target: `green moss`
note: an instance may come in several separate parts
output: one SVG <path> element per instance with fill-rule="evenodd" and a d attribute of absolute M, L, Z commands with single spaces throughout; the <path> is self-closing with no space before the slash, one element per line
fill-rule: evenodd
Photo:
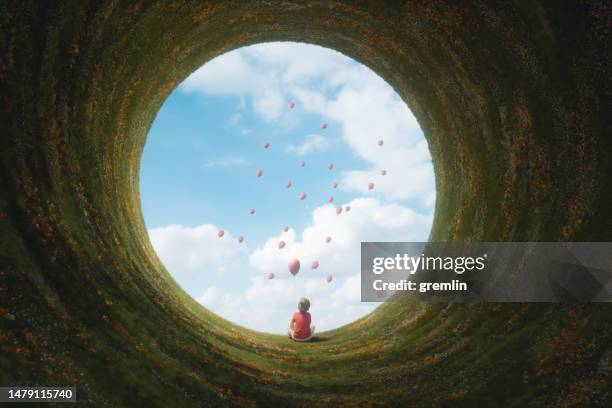
<path fill-rule="evenodd" d="M 283 337 L 242 329 L 205 310 L 181 289 L 163 267 L 149 243 L 140 211 L 138 180 L 140 156 L 149 127 L 165 98 L 187 75 L 214 56 L 243 45 L 272 40 L 306 41 L 334 48 L 370 66 L 394 86 L 415 113 L 426 135 L 434 162 L 437 187 L 436 217 L 430 238 L 435 241 L 507 241 L 610 240 L 612 228 L 612 148 L 610 123 L 609 12 L 604 2 L 527 3 L 433 2 L 261 2 L 93 1 L 60 3 L 16 0 L 0 2 L 0 266 L 0 384 L 77 385 L 80 401 L 112 406 L 343 406 L 533 406 L 567 403 L 609 406 L 612 395 L 603 365 L 612 343 L 612 316 L 609 305 L 440 304 L 386 303 L 371 315 L 320 336 L 320 341 L 298 345 Z"/>

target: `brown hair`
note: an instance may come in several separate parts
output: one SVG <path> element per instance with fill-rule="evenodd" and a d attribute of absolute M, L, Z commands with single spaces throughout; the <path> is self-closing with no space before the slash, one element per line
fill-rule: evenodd
<path fill-rule="evenodd" d="M 298 310 L 301 312 L 305 312 L 309 310 L 310 306 L 310 301 L 306 298 L 301 298 L 299 301 L 298 306 Z"/>

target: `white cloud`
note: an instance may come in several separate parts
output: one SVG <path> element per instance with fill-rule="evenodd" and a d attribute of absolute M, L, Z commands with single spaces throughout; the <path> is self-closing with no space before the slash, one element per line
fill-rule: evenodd
<path fill-rule="evenodd" d="M 302 115 L 317 115 L 339 129 L 341 137 L 355 155 L 365 161 L 365 169 L 337 169 L 340 173 L 340 189 L 368 196 L 351 200 L 351 212 L 336 215 L 333 205 L 325 205 L 314 209 L 310 226 L 300 232 L 293 230 L 270 239 L 254 250 L 238 245 L 228 232 L 225 240 L 217 239 L 215 225 L 205 225 L 193 228 L 174 226 L 150 230 L 151 239 L 160 257 L 182 286 L 201 303 L 223 317 L 245 326 L 273 332 L 283 332 L 300 296 L 311 298 L 313 319 L 319 330 L 330 329 L 349 322 L 372 310 L 376 304 L 360 303 L 360 241 L 426 241 L 433 215 L 419 213 L 402 205 L 390 204 L 387 200 L 420 200 L 423 207 L 432 208 L 435 202 L 435 189 L 429 152 L 418 123 L 405 104 L 382 79 L 369 70 L 339 53 L 321 47 L 292 43 L 267 43 L 236 50 L 214 59 L 192 74 L 179 88 L 185 92 L 199 92 L 206 95 L 234 95 L 240 97 L 242 110 L 248 104 L 265 120 L 288 127 L 296 126 Z M 305 137 L 303 143 L 286 146 L 286 152 L 299 155 L 328 150 L 330 141 L 317 133 Z M 248 165 L 244 159 L 228 157 L 208 162 L 206 167 Z M 295 278 L 287 270 L 287 261 L 294 256 L 302 260 L 302 269 Z M 238 112 L 231 120 L 231 126 L 240 127 L 242 116 Z M 318 270 L 310 270 L 310 262 L 315 259 L 321 263 Z M 277 248 L 280 238 L 288 244 L 282 251 Z M 270 270 L 278 276 L 271 281 L 265 277 Z M 294 111 L 286 108 L 289 101 L 297 102 Z M 335 278 L 330 285 L 325 282 L 327 273 Z M 370 181 L 377 187 L 371 191 L 366 188 Z M 385 142 L 382 148 L 376 144 L 380 138 Z M 332 243 L 324 243 L 327 235 L 332 237 Z M 384 177 L 380 173 L 382 168 L 388 172 Z"/>
<path fill-rule="evenodd" d="M 313 211 L 311 224 L 299 234 L 293 229 L 269 239 L 261 246 L 251 251 L 244 245 L 238 245 L 228 231 L 222 240 L 217 237 L 218 227 L 209 224 L 193 227 L 174 225 L 149 230 L 152 243 L 161 259 L 184 289 L 202 304 L 221 316 L 244 326 L 279 333 L 284 331 L 299 298 L 305 296 L 311 299 L 313 320 L 319 330 L 326 330 L 348 323 L 372 310 L 376 303 L 360 303 L 360 261 L 358 255 L 361 241 L 426 240 L 432 216 L 419 214 L 408 208 L 393 204 L 384 204 L 373 198 L 359 198 L 343 205 L 351 205 L 351 211 L 337 216 L 332 205 L 320 206 Z M 290 257 L 297 257 L 302 263 L 300 272 L 294 277 L 286 270 Z M 285 240 L 288 244 L 283 250 L 278 249 L 279 239 Z M 313 271 L 309 264 L 316 259 L 321 265 Z M 271 271 L 276 273 L 276 279 L 268 280 L 266 274 Z M 334 279 L 330 285 L 324 280 L 329 273 Z M 327 244 L 324 238 L 329 235 L 333 241 Z"/>
<path fill-rule="evenodd" d="M 347 278 L 342 284 L 342 286 L 334 292 L 334 297 L 335 299 L 349 303 L 356 303 L 360 302 L 361 282 L 361 277 L 359 273 L 358 273 Z"/>
<path fill-rule="evenodd" d="M 424 207 L 433 208 L 435 199 L 433 170 L 427 144 L 416 120 L 406 105 L 387 83 L 366 67 L 337 52 L 318 46 L 288 42 L 259 44 L 232 51 L 212 60 L 189 77 L 180 87 L 186 91 L 198 91 L 208 95 L 230 94 L 250 98 L 254 108 L 267 121 L 280 121 L 287 127 L 294 126 L 298 120 L 296 112 L 320 115 L 341 128 L 342 138 L 356 155 L 370 163 L 367 170 L 338 170 L 342 172 L 340 188 L 361 193 L 367 192 L 367 184 L 374 181 L 376 189 L 369 193 L 391 200 L 419 200 Z M 287 151 L 297 154 L 304 154 L 314 151 L 316 145 L 307 141 L 301 146 L 290 146 Z M 286 108 L 290 100 L 297 102 L 295 112 Z M 380 138 L 385 142 L 383 148 L 375 144 Z M 384 169 L 388 174 L 383 177 L 379 172 Z"/>
<path fill-rule="evenodd" d="M 224 127 L 227 130 L 234 130 L 238 132 L 242 136 L 246 136 L 253 131 L 249 128 L 241 125 L 244 119 L 243 114 L 239 112 L 236 112 L 230 117 Z M 244 99 L 245 98 L 241 98 L 241 104 Z M 240 108 L 243 109 L 245 108 Z"/>
<path fill-rule="evenodd" d="M 218 300 L 221 294 L 219 290 L 216 286 L 209 286 L 201 296 L 196 299 L 199 302 L 203 304 L 211 304 Z"/>
<path fill-rule="evenodd" d="M 180 225 L 172 225 L 164 227 L 149 229 L 149 235 L 150 239 L 158 255 L 166 267 L 186 290 L 191 293 L 190 288 L 200 290 L 207 286 L 211 271 L 220 276 L 239 271 L 242 266 L 241 261 L 241 254 L 246 254 L 246 245 L 238 245 L 235 238 L 226 230 L 224 238 L 218 238 L 217 233 L 219 228 L 209 223 L 195 227 L 188 227 Z"/>
<path fill-rule="evenodd" d="M 314 209 L 312 217 L 312 225 L 305 229 L 300 237 L 296 236 L 296 232 L 291 228 L 288 233 L 269 239 L 262 247 L 256 249 L 249 258 L 250 266 L 261 271 L 274 271 L 286 273 L 286 265 L 292 256 L 302 260 L 302 271 L 309 273 L 310 262 L 317 259 L 321 264 L 320 270 L 332 272 L 340 277 L 349 275 L 359 270 L 359 259 L 354 255 L 360 252 L 360 241 L 397 241 L 426 240 L 431 223 L 432 216 L 419 214 L 408 208 L 395 204 L 383 204 L 374 198 L 357 198 L 348 203 L 351 207 L 351 211 L 337 216 L 334 205 L 328 204 Z M 277 244 L 282 238 L 286 243 L 285 249 L 278 251 Z M 326 243 L 324 238 L 329 235 L 332 239 L 332 243 Z"/>
<path fill-rule="evenodd" d="M 299 145 L 291 145 L 287 146 L 286 151 L 288 153 L 300 155 L 305 155 L 314 152 L 321 152 L 326 151 L 329 147 L 329 143 L 328 139 L 320 135 L 316 134 L 311 134 L 306 136 L 303 143 Z"/>
<path fill-rule="evenodd" d="M 258 82 L 253 82 L 253 75 L 256 74 L 242 52 L 236 51 L 232 51 L 210 61 L 190 75 L 180 86 L 183 89 L 188 92 L 197 91 L 210 95 L 224 95 L 231 94 L 240 96 L 252 94 Z"/>
<path fill-rule="evenodd" d="M 242 97 L 247 96 L 251 98 L 255 111 L 260 114 L 267 120 L 273 120 L 278 119 L 285 107 L 285 100 L 278 79 L 278 69 L 258 64 L 249 57 L 249 53 L 242 50 L 235 50 L 212 60 L 190 75 L 180 86 L 185 92 L 200 92 L 206 95 L 233 95 Z"/>
<path fill-rule="evenodd" d="M 419 214 L 410 209 L 394 204 L 383 204 L 373 198 L 359 198 L 345 204 L 351 205 L 351 212 L 336 215 L 334 206 L 326 205 L 316 208 L 313 212 L 311 225 L 299 234 L 293 229 L 269 239 L 260 247 L 255 249 L 249 256 L 249 265 L 255 273 L 248 288 L 241 294 L 234 295 L 233 301 L 219 297 L 213 298 L 209 295 L 201 302 L 220 315 L 240 324 L 282 333 L 299 297 L 306 296 L 311 299 L 313 320 L 320 330 L 327 330 L 347 323 L 372 310 L 376 304 L 360 303 L 360 258 L 354 255 L 360 253 L 360 241 L 426 240 L 432 216 Z M 287 271 L 287 263 L 293 256 L 301 260 L 301 271 L 294 277 Z M 309 266 L 314 259 L 320 262 L 319 269 L 313 270 Z M 272 270 L 276 275 L 275 280 L 266 280 L 265 275 Z M 278 249 L 278 243 L 282 238 L 287 244 L 283 250 Z M 324 279 L 329 274 L 333 275 L 334 281 L 329 285 Z M 332 237 L 332 243 L 326 243 L 324 238 L 328 235 Z M 251 317 L 257 321 L 252 322 L 246 319 Z M 250 311 L 256 311 L 253 318 Z"/>

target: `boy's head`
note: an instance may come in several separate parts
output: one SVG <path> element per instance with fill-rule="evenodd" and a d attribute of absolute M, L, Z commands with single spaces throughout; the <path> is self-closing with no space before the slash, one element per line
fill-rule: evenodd
<path fill-rule="evenodd" d="M 298 310 L 301 312 L 305 312 L 309 310 L 310 306 L 310 301 L 306 298 L 301 298 L 299 301 L 298 306 Z"/>

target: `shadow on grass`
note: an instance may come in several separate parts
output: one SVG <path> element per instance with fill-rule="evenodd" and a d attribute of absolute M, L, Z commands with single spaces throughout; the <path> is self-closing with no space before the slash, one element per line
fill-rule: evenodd
<path fill-rule="evenodd" d="M 329 337 L 319 337 L 318 336 L 314 337 L 307 342 L 303 342 L 293 341 L 296 343 L 313 343 L 322 342 L 326 341 L 330 339 Z M 291 340 L 290 338 L 289 340 Z"/>

